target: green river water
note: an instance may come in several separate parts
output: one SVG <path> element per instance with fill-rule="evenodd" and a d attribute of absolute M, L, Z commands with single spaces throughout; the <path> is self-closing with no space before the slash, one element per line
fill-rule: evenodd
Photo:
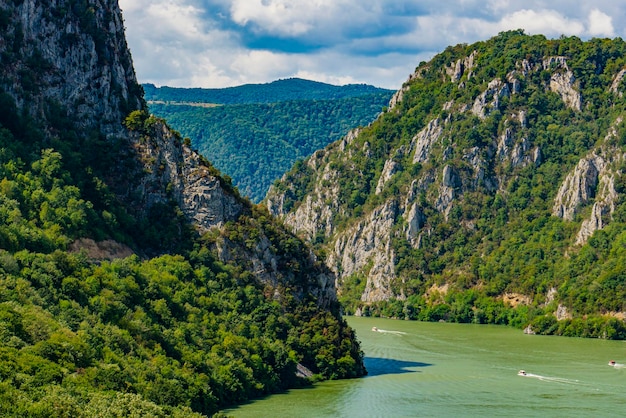
<path fill-rule="evenodd" d="M 512 417 L 626 417 L 626 365 L 626 342 L 524 335 L 520 330 L 505 327 L 462 324 L 431 323 L 350 317 L 347 321 L 356 331 L 362 346 L 369 375 L 365 378 L 321 383 L 307 389 L 292 390 L 284 394 L 274 395 L 224 412 L 235 417 Z M 609 359 L 618 362 L 616 368 L 608 365 Z M 526 376 L 517 375 L 521 368 L 527 372 Z M 376 326 L 380 332 L 371 331 Z"/>

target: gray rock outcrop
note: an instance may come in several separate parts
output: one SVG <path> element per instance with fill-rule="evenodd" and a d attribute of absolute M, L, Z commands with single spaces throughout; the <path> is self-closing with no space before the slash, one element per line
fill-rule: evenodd
<path fill-rule="evenodd" d="M 477 97 L 471 109 L 472 113 L 482 119 L 485 119 L 488 114 L 493 111 L 499 109 L 499 105 L 501 97 L 509 97 L 511 94 L 508 84 L 504 83 L 499 79 L 493 79 L 488 85 L 486 90 Z"/>
<path fill-rule="evenodd" d="M 367 279 L 366 287 L 361 299 L 365 302 L 371 302 L 387 300 L 391 297 L 397 297 L 391 289 L 390 282 L 395 276 L 395 257 L 391 242 L 391 234 L 398 208 L 396 202 L 390 201 L 372 211 L 363 221 L 341 233 L 336 239 L 332 253 L 328 257 L 328 265 L 337 275 L 339 283 L 345 278 L 361 272 L 367 267 L 366 275 Z"/>
<path fill-rule="evenodd" d="M 552 91 L 560 95 L 565 104 L 569 107 L 580 112 L 582 99 L 581 94 L 574 88 L 576 79 L 573 73 L 568 67 L 566 58 L 560 56 L 558 57 L 549 57 L 543 60 L 543 69 L 552 71 L 552 73 L 549 86 Z"/>
<path fill-rule="evenodd" d="M 605 160 L 601 157 L 594 154 L 580 160 L 573 172 L 569 173 L 559 189 L 555 201 L 552 212 L 554 216 L 557 216 L 570 221 L 574 220 L 574 216 L 580 209 L 580 207 L 590 201 L 594 197 L 598 181 L 599 172 L 605 167 Z"/>
<path fill-rule="evenodd" d="M 120 123 L 129 111 L 142 107 L 141 89 L 137 82 L 125 38 L 123 18 L 117 0 L 90 0 L 84 16 L 75 15 L 69 0 L 53 0 L 46 2 L 39 0 L 25 0 L 18 2 L 0 0 L 0 8 L 16 12 L 9 19 L 9 26 L 3 30 L 0 52 L 4 52 L 20 44 L 20 49 L 4 56 L 0 74 L 5 78 L 1 87 L 16 100 L 18 107 L 27 109 L 32 116 L 40 120 L 47 119 L 46 108 L 52 103 L 62 105 L 77 128 L 85 134 L 95 130 L 109 137 L 124 136 L 124 130 Z M 32 83 L 36 83 L 37 91 L 25 91 L 30 87 L 14 77 L 18 74 L 34 76 Z M 12 62 L 7 62 L 5 57 L 11 57 Z"/>
<path fill-rule="evenodd" d="M 413 163 L 423 163 L 427 161 L 430 155 L 430 151 L 433 144 L 440 139 L 443 131 L 439 118 L 435 118 L 428 123 L 412 140 L 412 146 L 415 150 L 413 159 Z"/>

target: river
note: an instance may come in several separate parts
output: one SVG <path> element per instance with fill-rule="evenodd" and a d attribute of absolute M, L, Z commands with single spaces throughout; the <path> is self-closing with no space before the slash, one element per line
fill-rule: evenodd
<path fill-rule="evenodd" d="M 347 317 L 348 322 L 356 331 L 362 345 L 369 374 L 366 378 L 319 383 L 312 388 L 294 390 L 262 399 L 222 412 L 235 417 L 503 417 L 620 417 L 626 414 L 626 356 L 626 343 L 621 341 L 525 335 L 519 330 L 506 327 L 463 324 L 430 323 L 372 318 Z M 517 375 L 519 370 L 526 370 L 526 376 Z M 610 360 L 616 361 L 616 367 L 607 365 Z"/>

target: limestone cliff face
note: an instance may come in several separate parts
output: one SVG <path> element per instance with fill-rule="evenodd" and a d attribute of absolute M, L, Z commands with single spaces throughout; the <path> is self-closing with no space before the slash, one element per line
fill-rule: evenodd
<path fill-rule="evenodd" d="M 607 145 L 597 150 L 592 152 L 580 161 L 573 171 L 569 173 L 559 189 L 553 208 L 553 214 L 570 221 L 574 220 L 577 213 L 592 204 L 590 215 L 583 219 L 580 229 L 577 235 L 576 244 L 583 245 L 594 232 L 601 229 L 611 221 L 619 197 L 615 187 L 616 178 L 620 178 L 622 174 L 617 168 L 626 157 L 616 146 Z M 623 122 L 620 116 L 604 139 L 604 143 L 608 143 L 617 136 L 615 126 Z"/>
<path fill-rule="evenodd" d="M 117 0 L 0 0 L 0 93 L 10 94 L 19 110 L 27 112 L 41 124 L 49 141 L 59 135 L 54 126 L 60 113 L 70 122 L 79 142 L 94 135 L 109 144 L 115 154 L 114 165 L 106 173 L 99 173 L 133 216 L 142 217 L 164 205 L 175 205 L 200 235 L 209 231 L 219 237 L 227 223 L 236 223 L 245 217 L 257 233 L 245 243 L 223 238 L 213 248 L 218 259 L 247 267 L 256 278 L 277 294 L 285 295 L 290 291 L 297 297 L 314 296 L 320 306 L 329 307 L 336 302 L 334 275 L 317 261 L 311 250 L 304 246 L 288 256 L 280 252 L 261 222 L 255 220 L 250 203 L 240 197 L 231 185 L 203 158 L 184 144 L 179 134 L 170 130 L 164 122 L 151 117 L 148 124 L 129 130 L 124 121 L 133 110 L 145 115 L 143 92 L 136 79 L 129 50 L 125 39 L 123 18 Z M 71 246 L 77 250 L 89 246 L 106 248 L 103 244 L 78 240 Z M 128 255 L 129 249 L 125 251 L 108 251 L 107 258 Z M 305 273 L 293 271 L 289 265 L 297 259 Z"/>
<path fill-rule="evenodd" d="M 202 233 L 212 228 L 223 226 L 226 222 L 234 220 L 244 211 L 245 205 L 242 200 L 223 187 L 223 180 L 217 176 L 216 171 L 206 164 L 199 155 L 183 144 L 179 135 L 173 132 L 161 120 L 154 124 L 150 137 L 135 135 L 133 146 L 142 163 L 143 173 L 134 189 L 134 194 L 140 196 L 140 207 L 149 208 L 158 203 L 176 202 L 186 216 Z"/>
<path fill-rule="evenodd" d="M 7 0 L 0 0 L 0 8 L 7 16 L 5 28 L 1 28 L 0 51 L 2 55 L 2 64 L 0 68 L 0 87 L 14 97 L 19 107 L 27 109 L 38 120 L 47 118 L 50 105 L 62 105 L 69 116 L 83 132 L 97 131 L 107 136 L 124 136 L 121 121 L 129 111 L 140 108 L 143 104 L 142 91 L 137 82 L 125 38 L 123 20 L 117 0 L 89 0 L 84 8 L 77 2 L 66 0 L 25 0 L 18 2 Z"/>
<path fill-rule="evenodd" d="M 279 186 L 271 189 L 266 198 L 267 208 L 301 236 L 323 243 L 328 256 L 327 264 L 337 274 L 339 287 L 352 277 L 366 278 L 366 285 L 360 299 L 365 303 L 405 298 L 403 282 L 426 273 L 419 268 L 409 273 L 398 273 L 399 249 L 410 247 L 417 252 L 428 246 L 435 256 L 453 258 L 454 245 L 434 242 L 432 236 L 445 237 L 440 229 L 461 230 L 470 238 L 478 228 L 474 215 L 464 213 L 464 208 L 472 207 L 476 197 L 496 206 L 519 189 L 519 181 L 542 169 L 550 173 L 553 165 L 544 166 L 555 153 L 552 143 L 534 129 L 540 115 L 527 98 L 535 91 L 552 100 L 551 105 L 573 116 L 585 111 L 585 98 L 581 92 L 583 81 L 578 80 L 566 56 L 536 56 L 519 59 L 504 76 L 486 78 L 480 67 L 487 64 L 477 49 L 467 55 L 442 64 L 436 60 L 419 67 L 393 98 L 387 111 L 370 127 L 353 131 L 346 137 L 304 161 L 308 171 L 307 193 L 298 190 L 287 175 Z M 625 158 L 615 145 L 618 125 L 623 122 L 618 118 L 605 138 L 589 141 L 596 144 L 569 173 L 556 173 L 562 184 L 553 183 L 554 190 L 545 196 L 553 215 L 569 222 L 581 222 L 579 234 L 571 240 L 581 245 L 597 230 L 609 223 L 618 201 L 617 184 L 622 175 L 619 167 Z M 419 93 L 416 85 L 426 84 L 428 76 L 437 81 L 432 89 L 445 82 L 449 96 L 438 97 L 434 109 L 419 125 L 413 122 L 420 115 L 422 101 L 413 108 L 406 102 Z M 615 97 L 622 97 L 624 72 L 620 70 L 605 89 Z M 448 275 L 480 276 L 477 272 L 465 273 L 466 266 L 457 266 Z M 354 205 L 361 191 L 369 198 L 363 206 Z M 410 121 L 394 131 L 391 120 L 395 123 Z M 480 127 L 490 123 L 492 128 L 478 133 Z M 367 167 L 375 167 L 374 174 L 367 177 Z M 373 142 L 377 134 L 382 139 L 376 147 Z M 459 126 L 464 123 L 471 126 L 468 132 Z M 541 106 L 547 107 L 548 99 L 542 99 Z M 466 93 L 472 81 L 472 94 Z M 430 96 L 426 93 L 423 97 L 427 103 Z M 475 75 L 481 73 L 482 83 Z"/>
<path fill-rule="evenodd" d="M 572 221 L 578 209 L 592 199 L 598 184 L 599 173 L 605 168 L 606 163 L 604 159 L 596 155 L 590 155 L 589 157 L 581 159 L 573 172 L 569 174 L 560 188 L 555 200 L 555 204 L 553 208 L 553 214 L 567 220 Z"/>
<path fill-rule="evenodd" d="M 567 106 L 575 110 L 580 111 L 582 98 L 580 92 L 577 91 L 575 87 L 576 80 L 574 74 L 568 67 L 566 57 L 559 56 L 544 58 L 543 65 L 544 70 L 553 70 L 550 80 L 550 89 L 561 97 Z"/>
<path fill-rule="evenodd" d="M 375 209 L 361 222 L 340 234 L 335 241 L 334 250 L 328 257 L 328 264 L 337 275 L 339 283 L 352 275 L 365 273 L 367 280 L 365 290 L 362 296 L 363 301 L 374 301 L 387 300 L 391 297 L 403 296 L 395 293 L 388 282 L 395 277 L 394 265 L 395 261 L 394 251 L 391 242 L 392 232 L 397 210 L 396 202 L 390 201 Z"/>

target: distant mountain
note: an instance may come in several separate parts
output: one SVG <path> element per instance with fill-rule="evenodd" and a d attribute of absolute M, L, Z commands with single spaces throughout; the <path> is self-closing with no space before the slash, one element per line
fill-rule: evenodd
<path fill-rule="evenodd" d="M 626 83 L 626 43 L 622 40 L 596 39 L 586 42 L 574 37 L 551 40 L 514 30 L 480 43 L 452 46 L 419 67 L 392 100 L 387 111 L 367 128 L 357 129 L 294 167 L 269 191 L 266 203 L 271 213 L 284 217 L 284 222 L 327 254 L 327 264 L 338 276 L 339 296 L 348 312 L 423 320 L 508 324 L 538 333 L 626 339 Z"/>
<path fill-rule="evenodd" d="M 286 79 L 267 84 L 251 85 L 222 89 L 182 89 L 144 85 L 149 106 L 152 113 L 167 120 L 169 124 L 191 139 L 191 144 L 220 170 L 231 177 L 241 193 L 257 202 L 262 199 L 272 183 L 279 178 L 298 160 L 308 156 L 343 136 L 352 128 L 369 124 L 386 106 L 394 92 L 365 85 L 334 86 L 327 84 L 299 79 Z"/>
<path fill-rule="evenodd" d="M 196 88 L 157 87 L 152 84 L 143 84 L 146 101 L 185 102 L 227 104 L 271 103 L 295 100 L 324 100 L 348 98 L 380 93 L 390 93 L 390 90 L 383 89 L 364 84 L 352 84 L 339 86 L 297 78 L 289 78 L 262 84 L 249 84 L 233 87 L 212 89 Z"/>

